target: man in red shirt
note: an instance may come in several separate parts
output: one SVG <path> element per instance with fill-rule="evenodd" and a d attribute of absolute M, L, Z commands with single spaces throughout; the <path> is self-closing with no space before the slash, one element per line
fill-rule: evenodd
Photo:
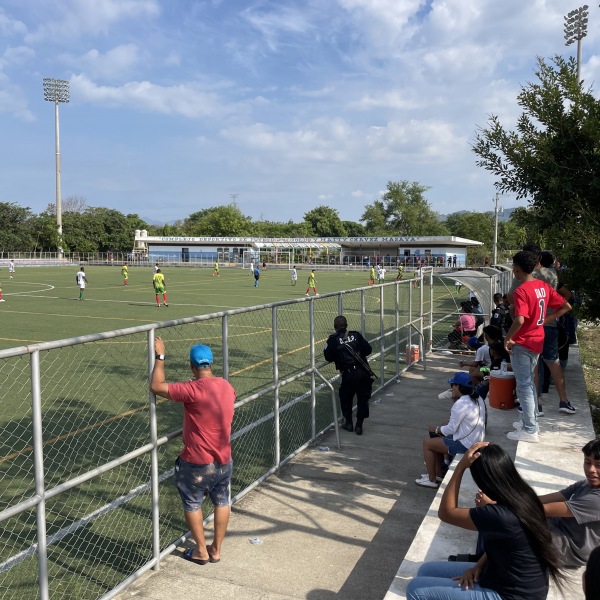
<path fill-rule="evenodd" d="M 164 374 L 165 344 L 158 335 L 155 339 L 155 362 L 150 387 L 152 393 L 177 402 L 182 402 L 184 407 L 183 436 L 184 448 L 175 462 L 174 481 L 182 500 L 185 519 L 197 546 L 187 549 L 183 555 L 185 559 L 200 565 L 210 562 L 219 562 L 222 542 L 226 533 L 230 512 L 230 485 L 232 470 L 232 463 L 230 438 L 236 394 L 229 382 L 212 374 L 211 367 L 213 356 L 209 346 L 195 345 L 190 348 L 190 366 L 194 379 L 180 383 L 166 383 Z M 214 507 L 214 539 L 211 545 L 206 545 L 203 523 L 202 502 L 208 494 Z"/>
<path fill-rule="evenodd" d="M 572 307 L 553 288 L 543 281 L 534 278 L 532 274 L 539 258 L 531 252 L 522 251 L 513 256 L 513 273 L 522 284 L 513 293 L 514 315 L 513 322 L 505 338 L 505 348 L 511 355 L 511 364 L 516 380 L 517 392 L 522 409 L 522 422 L 513 423 L 516 431 L 508 433 L 508 438 L 519 441 L 538 442 L 538 431 L 536 411 L 537 401 L 537 393 L 535 386 L 534 371 L 544 343 L 544 325 L 568 311 Z M 547 308 L 556 309 L 551 315 L 546 316 Z"/>

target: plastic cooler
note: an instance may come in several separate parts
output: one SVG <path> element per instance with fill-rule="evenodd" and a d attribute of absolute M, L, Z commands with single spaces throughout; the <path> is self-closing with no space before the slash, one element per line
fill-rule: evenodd
<path fill-rule="evenodd" d="M 406 360 L 407 364 L 411 364 L 420 360 L 420 351 L 418 345 L 406 345 Z"/>
<path fill-rule="evenodd" d="M 489 405 L 494 408 L 501 409 L 512 409 L 515 405 L 515 399 L 516 381 L 513 373 L 495 370 L 490 372 L 489 399 Z"/>

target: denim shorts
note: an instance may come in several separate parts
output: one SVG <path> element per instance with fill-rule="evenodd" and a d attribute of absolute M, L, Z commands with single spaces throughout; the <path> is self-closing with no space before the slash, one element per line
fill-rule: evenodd
<path fill-rule="evenodd" d="M 175 462 L 174 475 L 174 483 L 178 490 L 183 504 L 184 512 L 195 512 L 201 509 L 202 503 L 207 494 L 215 507 L 226 506 L 230 504 L 230 486 L 233 462 L 222 465 L 215 463 L 200 465 L 190 463 L 178 457 Z"/>
<path fill-rule="evenodd" d="M 444 444 L 448 447 L 448 453 L 453 456 L 457 454 L 462 454 L 466 453 L 468 449 L 459 441 L 455 441 L 450 437 L 445 436 L 443 439 Z"/>
<path fill-rule="evenodd" d="M 546 361 L 551 362 L 556 362 L 559 360 L 558 343 L 558 327 L 552 327 L 544 326 L 544 343 L 541 357 Z"/>

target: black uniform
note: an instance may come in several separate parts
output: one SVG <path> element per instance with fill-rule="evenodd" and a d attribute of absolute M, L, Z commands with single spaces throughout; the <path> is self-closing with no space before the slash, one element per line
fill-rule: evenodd
<path fill-rule="evenodd" d="M 364 368 L 360 366 L 349 350 L 345 349 L 346 344 L 350 345 L 355 352 L 366 361 L 366 357 L 372 352 L 372 347 L 358 331 L 351 331 L 341 330 L 329 336 L 324 351 L 324 356 L 327 361 L 335 363 L 336 367 L 341 373 L 341 384 L 339 390 L 340 401 L 342 413 L 347 423 L 352 423 L 352 407 L 354 395 L 357 395 L 357 424 L 362 424 L 363 420 L 369 416 L 368 402 L 371 396 L 373 378 Z"/>

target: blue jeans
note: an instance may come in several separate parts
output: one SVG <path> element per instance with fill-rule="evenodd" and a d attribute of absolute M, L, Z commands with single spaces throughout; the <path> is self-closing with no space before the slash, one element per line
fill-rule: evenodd
<path fill-rule="evenodd" d="M 461 575 L 468 569 L 473 567 L 475 563 L 465 562 L 431 562 L 423 564 L 419 569 L 417 576 L 408 585 L 406 591 L 406 600 L 502 600 L 501 596 L 494 591 L 487 588 L 483 588 L 476 583 L 473 589 L 466 590 L 458 586 L 457 581 L 453 581 L 452 577 Z"/>
<path fill-rule="evenodd" d="M 517 393 L 522 410 L 522 417 L 523 429 L 528 433 L 536 433 L 538 429 L 536 413 L 537 405 L 537 393 L 535 387 L 534 371 L 537 365 L 539 355 L 529 350 L 522 346 L 515 344 L 512 349 L 511 363 L 516 382 Z"/>

